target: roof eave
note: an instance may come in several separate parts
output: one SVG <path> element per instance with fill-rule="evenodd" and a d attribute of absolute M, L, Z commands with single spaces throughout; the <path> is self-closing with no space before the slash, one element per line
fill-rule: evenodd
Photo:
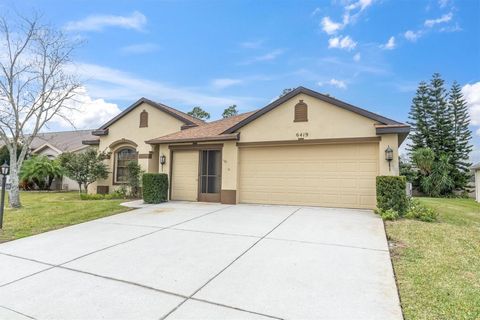
<path fill-rule="evenodd" d="M 224 136 L 216 136 L 208 137 L 192 138 L 180 139 L 160 140 L 154 139 L 145 141 L 145 143 L 150 144 L 159 144 L 180 143 L 202 142 L 219 141 L 223 141 L 238 140 L 240 135 L 236 134 L 230 134 L 232 135 Z"/>
<path fill-rule="evenodd" d="M 223 134 L 228 134 L 236 131 L 247 124 L 280 105 L 299 94 L 303 93 L 331 104 L 356 113 L 386 125 L 402 125 L 402 123 L 396 121 L 374 113 L 328 96 L 300 86 L 284 96 L 279 98 L 245 119 L 223 132 Z"/>
<path fill-rule="evenodd" d="M 85 145 L 99 145 L 100 141 L 97 139 L 93 140 L 82 140 L 82 144 Z"/>

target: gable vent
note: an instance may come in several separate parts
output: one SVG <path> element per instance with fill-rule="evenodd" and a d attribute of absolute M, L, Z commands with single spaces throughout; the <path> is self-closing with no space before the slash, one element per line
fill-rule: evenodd
<path fill-rule="evenodd" d="M 139 127 L 141 128 L 148 127 L 148 112 L 144 110 L 140 113 L 140 123 Z"/>
<path fill-rule="evenodd" d="M 294 117 L 294 122 L 304 122 L 308 121 L 308 108 L 307 104 L 302 101 L 304 100 L 300 100 L 295 106 Z"/>

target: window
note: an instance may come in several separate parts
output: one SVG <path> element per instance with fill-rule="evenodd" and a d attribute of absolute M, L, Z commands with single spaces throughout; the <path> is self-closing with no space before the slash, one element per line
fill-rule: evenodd
<path fill-rule="evenodd" d="M 302 101 L 304 100 L 300 100 L 295 106 L 294 118 L 294 122 L 304 122 L 308 121 L 308 108 L 307 104 Z"/>
<path fill-rule="evenodd" d="M 140 123 L 139 128 L 148 127 L 148 112 L 144 110 L 140 113 Z"/>
<path fill-rule="evenodd" d="M 128 163 L 132 161 L 137 162 L 137 155 L 136 150 L 132 148 L 127 147 L 119 149 L 116 153 L 115 174 L 115 183 L 125 183 L 127 179 L 127 167 Z"/>

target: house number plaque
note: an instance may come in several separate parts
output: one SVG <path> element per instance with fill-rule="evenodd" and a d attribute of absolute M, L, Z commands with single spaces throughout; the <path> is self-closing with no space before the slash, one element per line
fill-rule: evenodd
<path fill-rule="evenodd" d="M 297 138 L 304 138 L 308 137 L 309 133 L 308 135 L 308 132 L 297 132 L 296 135 Z"/>

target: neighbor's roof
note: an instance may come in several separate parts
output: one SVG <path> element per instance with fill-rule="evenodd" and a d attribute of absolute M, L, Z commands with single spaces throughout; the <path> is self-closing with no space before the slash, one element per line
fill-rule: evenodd
<path fill-rule="evenodd" d="M 237 133 L 223 134 L 224 131 L 253 114 L 255 111 L 252 112 L 244 113 L 224 119 L 218 120 L 195 127 L 186 129 L 181 131 L 146 141 L 146 143 L 154 144 L 163 143 L 188 142 L 201 141 L 212 141 L 231 140 L 235 140 L 239 137 Z"/>
<path fill-rule="evenodd" d="M 405 124 L 382 116 L 339 100 L 301 86 L 274 101 L 251 115 L 225 131 L 224 134 L 232 133 L 251 122 L 297 95 L 302 93 L 326 102 L 341 108 L 358 114 L 376 121 L 383 125 L 394 128 L 395 127 L 409 128 L 409 126 Z M 390 130 L 392 134 L 394 130 Z"/>
<path fill-rule="evenodd" d="M 472 165 L 470 169 L 474 170 L 479 169 L 480 169 L 480 162 L 477 163 L 473 165 Z"/>
<path fill-rule="evenodd" d="M 108 134 L 108 127 L 110 126 L 127 114 L 141 104 L 146 103 L 164 112 L 181 121 L 187 125 L 201 125 L 205 123 L 205 122 L 176 109 L 154 101 L 142 97 L 115 117 L 103 125 L 98 129 L 91 132 L 95 135 L 104 135 Z"/>
<path fill-rule="evenodd" d="M 85 146 L 82 141 L 96 138 L 91 134 L 91 130 L 77 130 L 75 131 L 52 132 L 44 133 L 40 133 L 34 138 L 30 144 L 30 149 L 33 151 L 40 149 L 40 150 L 44 147 L 52 147 L 57 150 L 61 152 L 72 152 L 84 148 Z"/>

